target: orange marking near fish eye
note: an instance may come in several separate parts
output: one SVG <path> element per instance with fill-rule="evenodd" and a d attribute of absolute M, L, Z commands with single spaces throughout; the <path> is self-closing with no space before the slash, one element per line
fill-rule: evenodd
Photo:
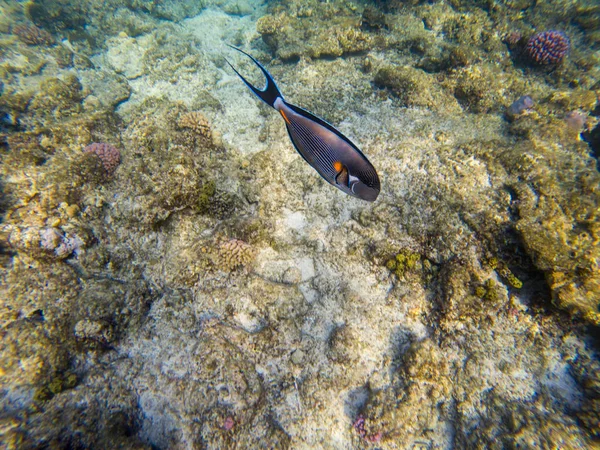
<path fill-rule="evenodd" d="M 279 111 L 282 116 L 286 122 L 287 123 L 291 125 L 291 123 L 289 119 L 287 117 L 284 111 L 282 110 Z"/>
<path fill-rule="evenodd" d="M 339 161 L 335 161 L 333 164 L 335 171 L 339 173 L 342 169 L 343 168 L 343 164 Z"/>

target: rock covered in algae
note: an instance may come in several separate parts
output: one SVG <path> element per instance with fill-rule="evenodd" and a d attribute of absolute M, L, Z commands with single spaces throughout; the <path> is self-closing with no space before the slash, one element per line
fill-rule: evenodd
<path fill-rule="evenodd" d="M 198 133 L 198 128 L 188 128 L 189 113 L 183 104 L 163 102 L 153 98 L 139 107 L 130 125 L 124 134 L 126 145 L 133 153 L 133 164 L 124 168 L 126 179 L 137 200 L 132 202 L 125 198 L 115 204 L 115 218 L 125 217 L 127 221 L 134 218 L 142 225 L 153 226 L 165 220 L 173 213 L 185 209 L 199 210 L 212 209 L 215 214 L 226 213 L 225 206 L 208 200 L 215 197 L 214 172 L 210 170 L 217 162 L 214 157 L 224 150 L 215 144 L 212 133 Z"/>
<path fill-rule="evenodd" d="M 378 70 L 374 79 L 375 84 L 382 87 L 390 88 L 395 95 L 398 96 L 401 105 L 408 107 L 438 108 L 443 111 L 449 113 L 455 113 L 461 110 L 456 99 L 443 90 L 432 76 L 427 74 L 424 70 L 408 67 L 385 67 Z"/>
<path fill-rule="evenodd" d="M 51 34 L 39 28 L 32 24 L 21 24 L 13 27 L 13 32 L 20 40 L 29 45 L 51 45 L 55 43 L 55 41 Z"/>
<path fill-rule="evenodd" d="M 314 58 L 327 57 L 336 57 L 345 54 L 364 52 L 370 49 L 375 41 L 374 37 L 360 29 L 361 17 L 354 6 L 340 1 L 326 4 L 314 2 L 304 5 L 297 4 L 290 2 L 283 6 L 274 7 L 273 12 L 260 18 L 257 22 L 257 30 L 261 35 L 266 43 L 278 57 L 284 60 L 297 59 L 303 56 Z"/>

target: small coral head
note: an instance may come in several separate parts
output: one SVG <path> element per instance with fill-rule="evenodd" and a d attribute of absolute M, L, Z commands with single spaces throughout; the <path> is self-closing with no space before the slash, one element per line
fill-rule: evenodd
<path fill-rule="evenodd" d="M 508 44 L 509 46 L 514 47 L 518 45 L 521 41 L 523 37 L 522 33 L 518 31 L 511 31 L 504 36 L 504 42 Z"/>
<path fill-rule="evenodd" d="M 100 160 L 104 168 L 108 175 L 112 175 L 120 163 L 120 151 L 115 147 L 109 144 L 103 143 L 93 143 L 84 148 L 84 152 L 93 154 L 97 156 Z"/>
<path fill-rule="evenodd" d="M 561 62 L 566 56 L 570 49 L 570 42 L 568 37 L 561 31 L 545 31 L 532 35 L 528 41 L 525 51 L 526 54 L 532 62 L 542 65 L 557 64 Z"/>

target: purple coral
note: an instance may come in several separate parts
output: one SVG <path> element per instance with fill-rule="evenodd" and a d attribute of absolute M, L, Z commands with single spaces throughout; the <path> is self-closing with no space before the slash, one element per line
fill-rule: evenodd
<path fill-rule="evenodd" d="M 365 417 L 361 414 L 359 414 L 353 424 L 354 429 L 360 437 L 368 442 L 372 443 L 376 443 L 380 442 L 383 436 L 382 431 L 375 434 L 367 434 L 367 430 L 365 429 L 366 421 Z"/>
<path fill-rule="evenodd" d="M 568 37 L 561 31 L 545 31 L 533 35 L 528 41 L 525 51 L 526 55 L 534 62 L 541 65 L 556 64 L 560 63 L 568 53 L 570 49 L 570 42 Z"/>
<path fill-rule="evenodd" d="M 533 100 L 530 96 L 526 95 L 522 96 L 511 104 L 507 110 L 506 113 L 509 118 L 514 118 L 523 114 L 529 111 L 533 108 L 534 104 Z"/>
<path fill-rule="evenodd" d="M 109 144 L 103 143 L 93 143 L 84 148 L 84 153 L 92 153 L 96 155 L 101 161 L 102 165 L 106 171 L 108 175 L 112 175 L 120 163 L 120 151 L 115 147 Z"/>
<path fill-rule="evenodd" d="M 587 116 L 579 111 L 572 111 L 567 113 L 565 117 L 565 121 L 569 128 L 579 132 L 583 129 L 586 123 Z"/>

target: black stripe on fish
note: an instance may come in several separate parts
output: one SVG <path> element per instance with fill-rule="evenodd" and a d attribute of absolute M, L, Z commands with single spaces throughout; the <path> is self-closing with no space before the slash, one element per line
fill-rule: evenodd
<path fill-rule="evenodd" d="M 288 132 L 293 143 L 297 150 L 311 166 L 321 168 L 319 172 L 323 171 L 328 177 L 333 177 L 337 173 L 329 169 L 333 167 L 334 160 L 330 155 L 331 148 L 317 136 L 313 134 L 305 127 L 296 120 L 291 120 L 287 127 Z"/>
<path fill-rule="evenodd" d="M 370 173 L 371 175 L 375 174 L 376 178 L 372 180 L 373 184 L 369 187 L 379 186 L 379 181 L 375 170 L 361 150 L 347 137 L 329 123 L 308 111 L 302 108 L 287 102 L 284 100 L 285 105 L 300 115 L 308 118 L 322 126 L 330 131 L 353 148 L 368 164 L 370 166 L 364 174 Z"/>
<path fill-rule="evenodd" d="M 311 166 L 315 168 L 329 183 L 336 185 L 335 178 L 339 171 L 334 168 L 334 162 L 341 161 L 349 172 L 364 183 L 370 188 L 379 190 L 379 181 L 376 171 L 366 158 L 351 141 L 330 125 L 308 112 L 302 109 L 283 101 L 277 101 L 275 107 L 283 112 L 290 138 L 297 150 Z M 330 142 L 324 142 L 324 136 Z M 350 170 L 349 166 L 354 167 L 354 171 Z M 352 195 L 352 193 L 342 189 L 346 192 Z"/>

